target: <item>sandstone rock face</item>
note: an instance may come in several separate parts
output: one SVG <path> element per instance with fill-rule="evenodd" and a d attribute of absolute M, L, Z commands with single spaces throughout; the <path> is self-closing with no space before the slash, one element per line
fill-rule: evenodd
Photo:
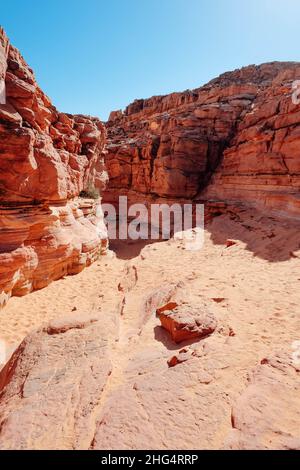
<path fill-rule="evenodd" d="M 292 83 L 300 77 L 300 64 L 279 64 L 275 66 L 269 65 L 261 69 L 268 67 L 271 73 L 267 84 L 260 88 L 250 110 L 246 112 L 242 120 L 238 121 L 236 132 L 229 147 L 224 151 L 223 160 L 206 191 L 200 196 L 206 199 L 239 202 L 246 202 L 268 211 L 273 211 L 283 215 L 300 216 L 300 201 L 299 197 L 300 179 L 300 155 L 299 151 L 300 113 L 300 106 L 292 102 Z"/>
<path fill-rule="evenodd" d="M 103 222 L 100 200 L 95 201 L 78 198 L 81 191 L 91 186 L 96 186 L 100 191 L 104 188 L 107 178 L 104 165 L 103 155 L 106 133 L 103 124 L 97 119 L 79 115 L 75 116 L 59 113 L 37 84 L 32 71 L 27 65 L 17 49 L 10 45 L 2 29 L 0 35 L 0 80 L 4 85 L 4 97 L 0 105 L 0 299 L 0 306 L 6 302 L 10 295 L 21 295 L 43 286 L 65 274 L 77 272 L 96 258 L 107 237 Z"/>
<path fill-rule="evenodd" d="M 133 190 L 140 193 L 172 198 L 192 198 L 198 193 L 200 188 L 206 184 L 209 177 L 216 167 L 226 146 L 231 138 L 236 120 L 251 103 L 255 95 L 255 86 L 246 83 L 234 87 L 223 87 L 219 84 L 192 91 L 137 101 L 127 107 L 124 114 L 112 113 L 107 124 L 109 138 L 108 143 L 107 165 L 111 180 L 109 189 Z"/>
<path fill-rule="evenodd" d="M 206 201 L 232 201 L 245 203 L 292 215 L 299 215 L 299 106 L 292 103 L 292 84 L 300 75 L 300 65 L 296 63 L 271 63 L 258 66 L 251 66 L 225 74 L 196 90 L 139 100 L 128 106 L 124 112 L 113 112 L 107 124 L 108 134 L 108 153 L 106 159 L 110 180 L 109 188 L 105 196 L 106 201 L 115 201 L 120 193 L 129 195 L 131 199 L 141 201 L 145 199 L 161 197 L 171 199 L 200 199 Z"/>

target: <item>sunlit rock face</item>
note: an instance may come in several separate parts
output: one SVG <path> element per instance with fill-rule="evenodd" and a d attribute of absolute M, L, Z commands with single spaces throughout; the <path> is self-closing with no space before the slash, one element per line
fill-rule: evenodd
<path fill-rule="evenodd" d="M 299 195 L 300 177 L 299 138 L 300 134 L 300 106 L 292 103 L 293 82 L 300 78 L 300 65 L 296 63 L 274 63 L 252 66 L 224 74 L 199 89 L 136 101 L 122 111 L 112 112 L 107 124 L 108 134 L 108 152 L 106 160 L 110 181 L 108 190 L 105 194 L 105 201 L 115 201 L 120 192 L 129 196 L 132 200 L 141 201 L 146 198 L 189 199 L 200 199 L 205 201 L 245 203 L 292 216 L 300 215 Z"/>
<path fill-rule="evenodd" d="M 230 201 L 242 201 L 266 210 L 294 217 L 300 217 L 300 200 L 299 195 L 300 179 L 300 106 L 292 100 L 293 84 L 300 76 L 300 65 L 292 63 L 286 64 L 279 63 L 262 66 L 262 70 L 266 68 L 271 77 L 259 87 L 257 95 L 251 107 L 237 124 L 236 132 L 229 147 L 224 152 L 222 162 L 212 179 L 211 183 L 204 193 L 204 198 Z"/>
<path fill-rule="evenodd" d="M 103 156 L 106 134 L 104 126 L 98 119 L 79 115 L 73 116 L 58 112 L 36 83 L 33 73 L 24 60 L 17 49 L 10 44 L 2 29 L 0 35 L 0 204 L 0 306 L 3 306 L 11 295 L 21 295 L 44 286 L 66 274 L 72 274 L 79 271 L 96 259 L 106 243 L 107 239 L 100 203 L 101 199 L 85 199 L 78 197 L 82 191 L 89 187 L 96 187 L 100 194 L 106 183 L 107 175 L 104 165 Z"/>

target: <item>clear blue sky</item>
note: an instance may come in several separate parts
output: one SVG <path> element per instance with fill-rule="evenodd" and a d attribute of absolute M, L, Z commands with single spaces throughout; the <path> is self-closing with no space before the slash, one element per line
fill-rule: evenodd
<path fill-rule="evenodd" d="M 105 120 L 111 110 L 123 108 L 136 98 L 140 98 L 198 87 L 223 72 L 249 64 L 277 60 L 300 60 L 299 32 L 300 28 L 300 0 L 85 0 L 7 0 L 1 4 L 0 21 L 14 45 L 18 47 L 35 72 L 40 85 L 61 111 L 96 115 Z"/>

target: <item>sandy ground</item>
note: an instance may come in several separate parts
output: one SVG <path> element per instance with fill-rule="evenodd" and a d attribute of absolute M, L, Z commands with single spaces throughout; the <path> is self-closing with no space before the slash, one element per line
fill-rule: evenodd
<path fill-rule="evenodd" d="M 103 412 L 119 399 L 124 389 L 128 398 L 132 390 L 132 380 L 148 373 L 148 379 L 141 383 L 142 388 L 159 382 L 160 390 L 170 355 L 178 353 L 182 346 L 173 344 L 167 332 L 161 329 L 158 318 L 144 318 L 145 300 L 154 291 L 168 285 L 181 283 L 187 299 L 205 298 L 213 303 L 219 324 L 218 332 L 204 341 L 212 352 L 207 361 L 193 362 L 184 368 L 176 367 L 176 375 L 185 387 L 185 394 L 190 390 L 184 413 L 178 415 L 186 428 L 185 436 L 166 438 L 166 448 L 220 448 L 231 426 L 230 417 L 232 405 L 246 386 L 248 373 L 265 357 L 279 350 L 292 351 L 293 342 L 300 340 L 300 257 L 299 224 L 290 220 L 274 220 L 251 211 L 218 217 L 206 227 L 204 247 L 198 251 L 188 251 L 184 242 L 173 240 L 152 244 L 111 242 L 111 248 L 117 256 L 106 256 L 78 275 L 55 282 L 45 289 L 20 298 L 12 298 L 1 314 L 0 338 L 5 341 L 9 349 L 14 349 L 31 330 L 52 319 L 75 311 L 84 313 L 97 312 L 105 320 L 120 312 L 120 303 L 124 302 L 121 318 L 117 321 L 118 339 L 111 347 L 112 374 L 102 401 Z M 115 407 L 109 413 L 110 425 L 106 428 L 100 427 L 95 439 L 95 447 L 111 448 L 114 430 L 119 433 L 123 418 L 125 428 L 127 417 L 132 411 L 129 398 L 126 402 L 127 409 Z M 199 364 L 204 368 L 201 373 L 214 370 L 215 380 L 210 386 L 212 403 L 207 402 L 209 394 L 202 395 L 198 380 L 192 380 L 192 376 L 199 374 Z M 205 409 L 209 409 L 213 410 L 207 418 L 207 426 L 201 430 L 195 427 L 194 416 L 187 417 L 187 410 L 193 409 L 200 417 Z M 145 442 L 136 443 L 136 436 L 127 442 L 116 442 L 116 448 L 144 448 Z M 176 396 L 177 384 L 170 392 L 180 408 L 182 397 Z M 163 441 L 157 440 L 151 444 L 146 440 L 147 446 L 161 447 Z M 228 240 L 235 241 L 228 248 Z M 134 410 L 139 400 L 132 405 Z M 214 420 L 214 412 L 219 419 Z"/>
<path fill-rule="evenodd" d="M 106 256 L 78 275 L 65 278 L 53 283 L 45 289 L 20 298 L 12 298 L 9 303 L 1 312 L 0 339 L 5 342 L 9 349 L 14 348 L 33 329 L 58 316 L 76 311 L 88 312 L 96 310 L 103 312 L 116 301 L 119 282 L 124 278 L 124 271 L 128 265 L 137 265 L 139 273 L 145 280 L 144 288 L 174 281 L 185 280 L 191 281 L 203 296 L 210 298 L 224 298 L 222 307 L 234 325 L 238 319 L 243 318 L 247 335 L 257 337 L 257 342 L 266 346 L 274 346 L 282 341 L 299 340 L 300 296 L 300 248 L 299 225 L 289 220 L 276 220 L 261 216 L 254 212 L 231 217 L 223 216 L 216 219 L 206 227 L 204 248 L 195 252 L 186 250 L 181 242 L 171 241 L 149 244 L 145 241 L 135 242 L 111 242 L 111 249 L 116 253 L 116 257 Z M 227 239 L 236 240 L 236 245 L 226 248 Z"/>
<path fill-rule="evenodd" d="M 224 297 L 233 322 L 237 312 L 252 324 L 251 317 L 261 318 L 265 322 L 271 322 L 268 334 L 280 338 L 299 314 L 300 288 L 300 247 L 299 226 L 294 221 L 270 219 L 253 213 L 240 213 L 240 222 L 224 216 L 218 218 L 206 228 L 204 248 L 196 252 L 187 251 L 181 244 L 173 241 L 150 244 L 144 241 L 136 242 L 111 242 L 111 250 L 115 251 L 117 257 L 106 256 L 78 275 L 65 278 L 53 283 L 45 289 L 20 298 L 12 298 L 7 306 L 0 313 L 1 318 L 0 337 L 10 347 L 20 343 L 26 334 L 41 324 L 58 316 L 75 310 L 79 311 L 104 310 L 104 305 L 115 299 L 118 283 L 123 277 L 125 265 L 138 263 L 140 272 L 147 273 L 150 286 L 159 274 L 161 282 L 168 282 L 182 278 L 194 279 L 203 295 L 209 297 Z M 227 239 L 236 240 L 236 245 L 226 249 Z M 255 325 L 260 338 L 263 331 Z M 145 255 L 145 259 L 141 263 L 141 253 Z"/>

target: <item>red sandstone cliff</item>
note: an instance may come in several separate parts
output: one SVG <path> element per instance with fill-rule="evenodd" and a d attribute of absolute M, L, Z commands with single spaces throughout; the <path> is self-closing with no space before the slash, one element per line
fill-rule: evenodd
<path fill-rule="evenodd" d="M 292 95 L 292 82 L 300 77 L 300 64 L 278 64 L 261 66 L 261 71 L 269 70 L 273 73 L 264 85 L 260 85 L 255 99 L 251 107 L 237 123 L 236 133 L 229 146 L 224 152 L 222 162 L 212 179 L 211 183 L 201 197 L 208 199 L 220 200 L 228 202 L 242 201 L 266 210 L 286 215 L 300 217 L 300 105 L 293 104 Z"/>
<path fill-rule="evenodd" d="M 44 286 L 66 274 L 72 274 L 78 272 L 97 258 L 102 246 L 106 244 L 106 234 L 103 222 L 100 201 L 78 198 L 81 191 L 92 185 L 102 190 L 106 182 L 107 176 L 104 166 L 103 151 L 106 138 L 105 128 L 98 119 L 79 115 L 75 116 L 59 113 L 36 83 L 33 73 L 17 50 L 9 42 L 4 32 L 0 29 L 0 77 L 2 84 L 2 95 L 0 109 L 0 306 L 4 304 L 11 295 L 21 295 Z"/>
<path fill-rule="evenodd" d="M 127 107 L 124 113 L 120 111 L 112 113 L 108 122 L 108 153 L 106 161 L 110 178 L 109 189 L 105 196 L 105 200 L 114 200 L 119 193 L 127 194 L 136 199 L 142 199 L 149 194 L 155 197 L 190 199 L 198 198 L 207 201 L 243 202 L 294 215 L 299 215 L 300 160 L 299 151 L 300 107 L 292 103 L 292 84 L 300 75 L 300 65 L 296 63 L 275 63 L 251 66 L 232 72 L 226 73 L 199 89 L 136 101 Z"/>

